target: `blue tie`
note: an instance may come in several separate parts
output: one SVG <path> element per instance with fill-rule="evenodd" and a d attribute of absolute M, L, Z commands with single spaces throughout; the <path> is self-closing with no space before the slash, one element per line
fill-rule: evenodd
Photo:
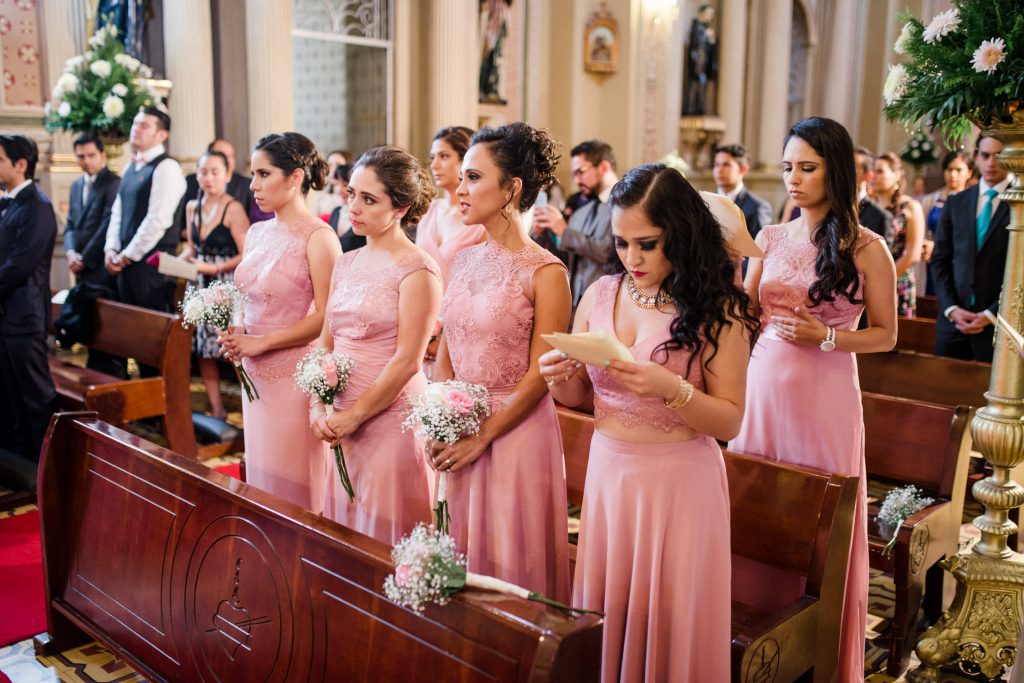
<path fill-rule="evenodd" d="M 977 248 L 979 253 L 981 249 L 990 227 L 993 215 L 993 201 L 998 193 L 996 189 L 991 188 L 986 191 L 987 198 L 983 206 L 977 220 Z"/>

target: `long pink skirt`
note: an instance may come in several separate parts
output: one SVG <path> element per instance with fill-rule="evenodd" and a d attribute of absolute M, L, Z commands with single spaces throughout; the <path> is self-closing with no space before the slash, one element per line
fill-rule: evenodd
<path fill-rule="evenodd" d="M 494 441 L 481 457 L 471 465 L 449 476 L 448 497 L 451 520 L 450 530 L 459 551 L 466 554 L 470 571 L 503 579 L 561 602 L 567 602 L 569 597 L 567 499 L 561 436 L 553 401 L 549 395 L 545 395 L 531 413 L 515 427 Z M 501 397 L 492 391 L 492 400 L 500 401 Z"/>
<path fill-rule="evenodd" d="M 863 680 L 869 570 L 868 554 L 863 412 L 855 354 L 839 351 L 823 352 L 816 347 L 797 346 L 766 335 L 761 336 L 752 354 L 748 372 L 746 410 L 741 432 L 729 445 L 730 450 L 833 473 L 858 476 L 859 481 L 844 602 L 840 650 L 839 679 L 845 683 Z M 743 576 L 738 573 L 734 580 L 737 592 L 763 584 L 764 576 Z M 773 578 L 769 584 L 775 594 L 799 591 L 799 585 L 783 585 Z"/>
<path fill-rule="evenodd" d="M 730 594 L 730 537 L 728 485 L 722 453 L 713 438 L 699 437 L 691 441 L 659 444 L 621 442 L 595 431 L 586 478 L 574 588 L 574 605 L 605 611 L 602 681 L 722 683 L 730 679 L 731 603 Z"/>

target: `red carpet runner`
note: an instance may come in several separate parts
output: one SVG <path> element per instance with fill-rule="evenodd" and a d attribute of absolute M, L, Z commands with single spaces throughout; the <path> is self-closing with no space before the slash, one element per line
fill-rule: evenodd
<path fill-rule="evenodd" d="M 38 510 L 0 520 L 0 613 L 0 648 L 45 632 L 44 594 L 39 519 Z"/>

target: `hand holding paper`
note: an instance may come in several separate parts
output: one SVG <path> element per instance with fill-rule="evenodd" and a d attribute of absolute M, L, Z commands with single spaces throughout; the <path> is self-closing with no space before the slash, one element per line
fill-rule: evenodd
<path fill-rule="evenodd" d="M 588 365 L 603 366 L 606 361 L 615 360 L 634 361 L 634 357 L 628 348 L 617 339 L 603 331 L 590 331 L 590 332 L 570 334 L 560 333 L 545 334 L 541 337 L 555 348 L 564 353 L 569 357 Z"/>
<path fill-rule="evenodd" d="M 193 281 L 197 280 L 198 276 L 198 266 L 194 263 L 178 258 L 170 253 L 156 252 L 146 260 L 146 262 L 157 267 L 159 273 L 173 277 L 178 277 Z"/>

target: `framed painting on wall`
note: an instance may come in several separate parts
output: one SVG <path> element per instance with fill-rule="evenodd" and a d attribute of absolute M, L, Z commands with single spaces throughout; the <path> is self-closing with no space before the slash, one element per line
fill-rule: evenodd
<path fill-rule="evenodd" d="M 584 70 L 589 73 L 604 74 L 614 74 L 617 70 L 619 46 L 619 39 L 617 23 L 610 13 L 602 7 L 591 15 L 586 23 L 583 43 L 584 51 Z"/>

